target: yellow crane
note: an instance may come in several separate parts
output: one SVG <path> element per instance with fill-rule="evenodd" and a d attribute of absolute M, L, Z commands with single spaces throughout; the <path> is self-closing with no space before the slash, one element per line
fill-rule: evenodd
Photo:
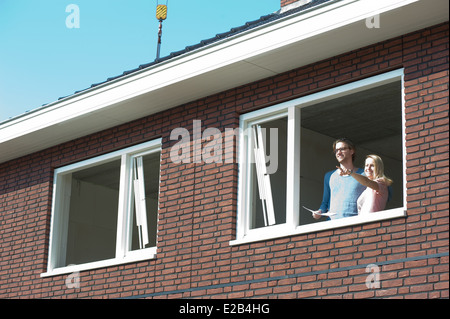
<path fill-rule="evenodd" d="M 157 47 L 157 51 L 156 60 L 158 60 L 160 56 L 160 52 L 162 33 L 162 23 L 167 17 L 167 10 L 168 0 L 166 0 L 166 4 L 159 4 L 157 0 L 156 15 L 156 17 L 159 22 L 158 38 Z"/>

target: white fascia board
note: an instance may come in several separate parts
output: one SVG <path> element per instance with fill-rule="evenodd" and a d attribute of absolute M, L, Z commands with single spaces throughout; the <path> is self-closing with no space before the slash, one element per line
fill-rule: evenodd
<path fill-rule="evenodd" d="M 25 154 L 26 150 L 8 154 L 4 152 L 2 145 L 9 148 L 16 143 L 21 146 L 20 138 L 29 142 L 30 134 L 40 132 L 47 138 L 38 140 L 35 143 L 46 142 L 27 150 L 32 152 L 76 138 L 72 133 L 64 136 L 64 125 L 67 123 L 83 125 L 83 119 L 93 114 L 100 114 L 105 120 L 104 126 L 95 123 L 98 127 L 113 126 L 123 123 L 122 118 L 116 118 L 110 111 L 120 103 L 127 103 L 127 109 L 132 114 L 134 106 L 131 99 L 148 94 L 150 102 L 152 94 L 162 90 L 170 90 L 173 84 L 182 85 L 197 81 L 204 75 L 215 75 L 220 79 L 222 73 L 239 63 L 254 69 L 260 68 L 259 78 L 278 74 L 280 70 L 266 68 L 265 65 L 255 65 L 252 59 L 284 48 L 292 44 L 323 35 L 328 32 L 370 17 L 414 3 L 419 0 L 336 0 L 317 7 L 285 17 L 231 37 L 133 73 L 99 85 L 50 104 L 24 115 L 0 124 L 0 153 L 5 153 L 0 158 L 0 162 Z M 148 115 L 156 110 L 167 109 L 177 105 L 156 105 L 149 102 Z M 229 83 L 222 85 L 219 80 L 213 92 L 203 92 L 205 96 L 230 88 Z M 193 96 L 188 94 L 184 96 L 179 92 L 171 92 L 180 96 L 176 103 L 187 102 Z M 243 81 L 251 81 L 255 80 L 250 73 L 248 79 L 235 79 L 237 87 Z M 96 127 L 89 128 L 83 127 L 83 132 L 92 132 Z M 58 137 L 52 145 L 52 136 Z M 276 60 L 276 53 L 269 57 Z"/>

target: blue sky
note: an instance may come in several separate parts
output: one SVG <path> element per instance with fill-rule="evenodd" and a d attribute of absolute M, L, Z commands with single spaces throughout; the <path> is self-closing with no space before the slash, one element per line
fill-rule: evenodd
<path fill-rule="evenodd" d="M 158 22 L 155 16 L 157 4 L 167 4 L 165 0 L 0 0 L 0 122 L 55 101 L 59 98 L 87 88 L 92 84 L 101 82 L 146 63 L 154 61 L 156 54 Z M 280 6 L 280 0 L 168 0 L 168 17 L 163 23 L 161 57 L 214 36 L 278 10 Z M 73 3 L 79 10 L 79 28 L 69 28 L 65 22 L 74 23 L 74 11 L 65 9 Z"/>

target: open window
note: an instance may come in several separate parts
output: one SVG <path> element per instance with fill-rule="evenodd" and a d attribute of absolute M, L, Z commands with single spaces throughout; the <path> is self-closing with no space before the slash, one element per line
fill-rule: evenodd
<path fill-rule="evenodd" d="M 55 170 L 55 179 L 48 267 L 48 275 L 106 266 L 136 260 L 153 258 L 156 254 L 159 187 L 160 155 L 160 140 L 157 140 L 109 154 L 64 167 Z"/>
<path fill-rule="evenodd" d="M 404 216 L 405 195 L 404 114 L 403 107 L 402 70 L 397 70 L 307 96 L 277 105 L 241 115 L 240 140 L 238 209 L 237 228 L 237 239 L 231 243 L 240 243 L 303 233 L 384 219 Z M 386 174 L 394 181 L 391 187 L 391 194 L 386 210 L 364 216 L 357 216 L 336 220 L 316 220 L 305 207 L 317 210 L 322 202 L 324 174 L 335 169 L 337 162 L 331 146 L 335 140 L 342 137 L 346 137 L 353 141 L 357 148 L 356 167 L 363 168 L 366 155 L 373 154 L 379 155 L 383 160 Z"/>
<path fill-rule="evenodd" d="M 249 225 L 251 229 L 285 223 L 286 219 L 285 210 L 286 212 L 286 166 L 287 120 L 285 116 L 281 118 L 262 123 L 258 123 L 251 126 L 252 144 L 254 159 L 254 165 L 251 166 L 253 179 L 252 183 L 252 192 L 251 213 L 249 217 Z"/>
<path fill-rule="evenodd" d="M 332 153 L 332 142 L 341 137 L 346 137 L 353 141 L 356 147 L 356 156 L 354 166 L 364 168 L 365 155 L 374 154 L 379 155 L 384 162 L 385 172 L 394 182 L 390 188 L 391 194 L 385 210 L 403 207 L 403 154 L 402 95 L 401 80 L 399 80 L 347 94 L 343 96 L 312 104 L 301 108 L 301 136 L 300 201 L 302 206 L 317 208 L 322 199 L 323 183 L 323 177 L 327 171 L 333 170 L 337 163 L 335 157 Z M 300 209 L 300 224 L 307 224 L 317 222 L 308 211 Z"/>
<path fill-rule="evenodd" d="M 131 227 L 132 238 L 130 250 L 137 250 L 156 246 L 157 218 L 159 187 L 159 164 L 160 156 L 159 152 L 149 154 L 144 156 L 140 155 L 133 158 L 133 185 L 132 189 L 134 193 L 134 200 L 131 204 L 133 208 L 132 210 L 133 220 Z"/>
<path fill-rule="evenodd" d="M 80 264 L 114 257 L 117 229 L 117 215 L 119 195 L 120 160 L 116 160 L 77 171 L 63 177 L 68 188 L 64 200 L 65 204 L 61 208 L 67 210 L 63 213 L 67 216 L 67 223 L 61 226 L 67 228 L 66 249 L 61 250 L 58 265 Z"/>

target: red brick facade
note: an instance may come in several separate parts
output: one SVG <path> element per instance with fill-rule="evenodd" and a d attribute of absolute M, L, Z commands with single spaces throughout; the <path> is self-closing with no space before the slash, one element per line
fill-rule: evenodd
<path fill-rule="evenodd" d="M 35 153 L 0 165 L 0 298 L 109 298 L 130 297 L 167 298 L 196 297 L 240 298 L 248 297 L 283 298 L 448 298 L 448 234 L 449 230 L 448 99 L 448 22 L 344 54 L 270 78 L 243 86 Z M 228 244 L 236 235 L 237 190 L 238 175 L 237 164 L 175 164 L 169 160 L 170 132 L 177 127 L 192 128 L 193 119 L 201 119 L 202 125 L 219 128 L 239 126 L 239 114 L 398 68 L 405 69 L 407 217 L 234 246 Z M 47 265 L 54 169 L 78 161 L 162 136 L 162 152 L 157 259 L 80 272 L 80 288 L 66 288 L 66 275 L 41 278 L 40 274 L 46 271 Z M 380 289 L 368 289 L 366 265 L 374 263 L 380 266 Z"/>
<path fill-rule="evenodd" d="M 281 0 L 280 3 L 281 7 L 283 7 L 295 2 L 299 1 L 297 0 Z"/>

